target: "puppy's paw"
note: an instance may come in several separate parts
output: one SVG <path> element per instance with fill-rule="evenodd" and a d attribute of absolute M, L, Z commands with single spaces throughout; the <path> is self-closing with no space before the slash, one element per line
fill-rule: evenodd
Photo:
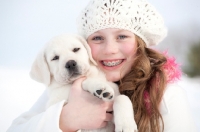
<path fill-rule="evenodd" d="M 134 119 L 129 117 L 125 118 L 121 118 L 120 121 L 115 122 L 115 132 L 137 132 L 137 126 Z"/>
<path fill-rule="evenodd" d="M 132 120 L 129 116 L 128 118 L 121 118 L 121 120 L 115 123 L 115 132 L 137 132 L 137 126 L 134 119 L 132 117 Z"/>
<path fill-rule="evenodd" d="M 122 126 L 118 125 L 116 126 L 115 124 L 115 132 L 138 132 L 137 129 L 137 127 L 136 129 L 134 125 L 123 126 L 125 125 Z"/>
<path fill-rule="evenodd" d="M 134 114 L 132 104 L 130 100 L 127 96 L 123 95 L 120 95 L 115 98 L 113 106 L 114 114 L 115 131 L 116 132 L 137 132 L 137 127 L 136 123 L 134 119 Z"/>
<path fill-rule="evenodd" d="M 114 92 L 113 88 L 106 84 L 98 84 L 95 88 L 93 92 L 93 95 L 105 101 L 112 101 L 114 98 Z"/>
<path fill-rule="evenodd" d="M 94 78 L 88 78 L 82 82 L 82 88 L 87 91 L 88 91 L 95 96 L 105 101 L 112 101 L 114 98 L 114 89 L 111 87 L 114 85 L 112 85 L 106 81 L 100 79 Z"/>

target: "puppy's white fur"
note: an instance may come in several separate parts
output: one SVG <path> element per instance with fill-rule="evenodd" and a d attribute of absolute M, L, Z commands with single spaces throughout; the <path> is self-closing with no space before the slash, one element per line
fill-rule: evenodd
<path fill-rule="evenodd" d="M 65 35 L 58 36 L 54 38 L 49 42 L 47 44 L 44 48 L 38 55 L 32 66 L 30 74 L 33 79 L 39 82 L 43 83 L 47 86 L 49 94 L 49 100 L 46 107 L 48 107 L 62 100 L 67 100 L 71 85 L 75 80 L 83 76 L 87 76 L 87 79 L 83 81 L 82 86 L 84 90 L 88 91 L 92 94 L 106 101 L 114 100 L 114 105 L 113 105 L 115 130 L 117 132 L 134 132 L 137 128 L 133 115 L 132 104 L 128 97 L 119 94 L 118 87 L 113 83 L 107 81 L 104 74 L 95 66 L 96 64 L 92 57 L 90 48 L 85 40 L 81 36 L 65 34 Z M 114 131 L 113 123 L 112 125 L 111 121 L 105 128 L 94 130 L 82 130 L 82 132 L 109 132 Z"/>

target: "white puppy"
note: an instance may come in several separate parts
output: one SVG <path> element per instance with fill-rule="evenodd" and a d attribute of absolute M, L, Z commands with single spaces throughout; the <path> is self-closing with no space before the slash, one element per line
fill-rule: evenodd
<path fill-rule="evenodd" d="M 119 94 L 118 87 L 113 83 L 107 81 L 104 74 L 95 66 L 96 64 L 92 57 L 90 48 L 87 43 L 85 39 L 80 36 L 76 35 L 72 35 L 66 34 L 53 38 L 38 55 L 32 66 L 30 74 L 33 79 L 46 85 L 49 93 L 49 100 L 46 107 L 48 107 L 60 101 L 65 100 L 67 104 L 68 97 L 72 83 L 77 79 L 84 76 L 88 77 L 82 82 L 82 88 L 87 91 L 101 99 L 106 101 L 110 101 L 114 100 L 113 109 L 114 113 L 114 117 L 113 121 L 115 125 L 115 132 L 134 132 L 137 128 L 134 118 L 133 113 L 132 104 L 128 97 Z M 114 127 L 113 123 L 109 123 L 106 128 L 95 130 L 82 130 L 82 132 L 114 132 Z"/>

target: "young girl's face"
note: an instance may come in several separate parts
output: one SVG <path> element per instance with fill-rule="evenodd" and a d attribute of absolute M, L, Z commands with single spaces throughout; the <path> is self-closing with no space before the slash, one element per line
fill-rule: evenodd
<path fill-rule="evenodd" d="M 91 47 L 92 55 L 96 62 L 97 62 L 98 66 L 106 75 L 107 80 L 112 81 L 119 81 L 126 74 L 130 71 L 135 55 L 137 46 L 137 44 L 135 36 L 132 32 L 125 30 L 117 29 L 113 28 L 110 28 L 106 29 L 100 30 L 96 32 L 89 36 L 87 40 L 90 47 Z"/>

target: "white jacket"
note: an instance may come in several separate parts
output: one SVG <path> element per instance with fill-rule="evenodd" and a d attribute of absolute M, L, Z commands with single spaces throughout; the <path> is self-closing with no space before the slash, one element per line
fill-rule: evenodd
<path fill-rule="evenodd" d="M 187 98 L 185 91 L 176 84 L 169 84 L 167 87 L 162 100 L 160 107 L 160 111 L 162 115 L 164 122 L 164 132 L 197 132 L 194 122 L 192 118 Z M 62 132 L 62 131 L 59 127 L 59 119 L 62 108 L 64 104 L 64 100 L 50 107 L 46 110 L 45 109 L 45 105 L 48 99 L 47 93 L 46 90 L 29 111 L 24 113 L 14 120 L 7 132 Z"/>

